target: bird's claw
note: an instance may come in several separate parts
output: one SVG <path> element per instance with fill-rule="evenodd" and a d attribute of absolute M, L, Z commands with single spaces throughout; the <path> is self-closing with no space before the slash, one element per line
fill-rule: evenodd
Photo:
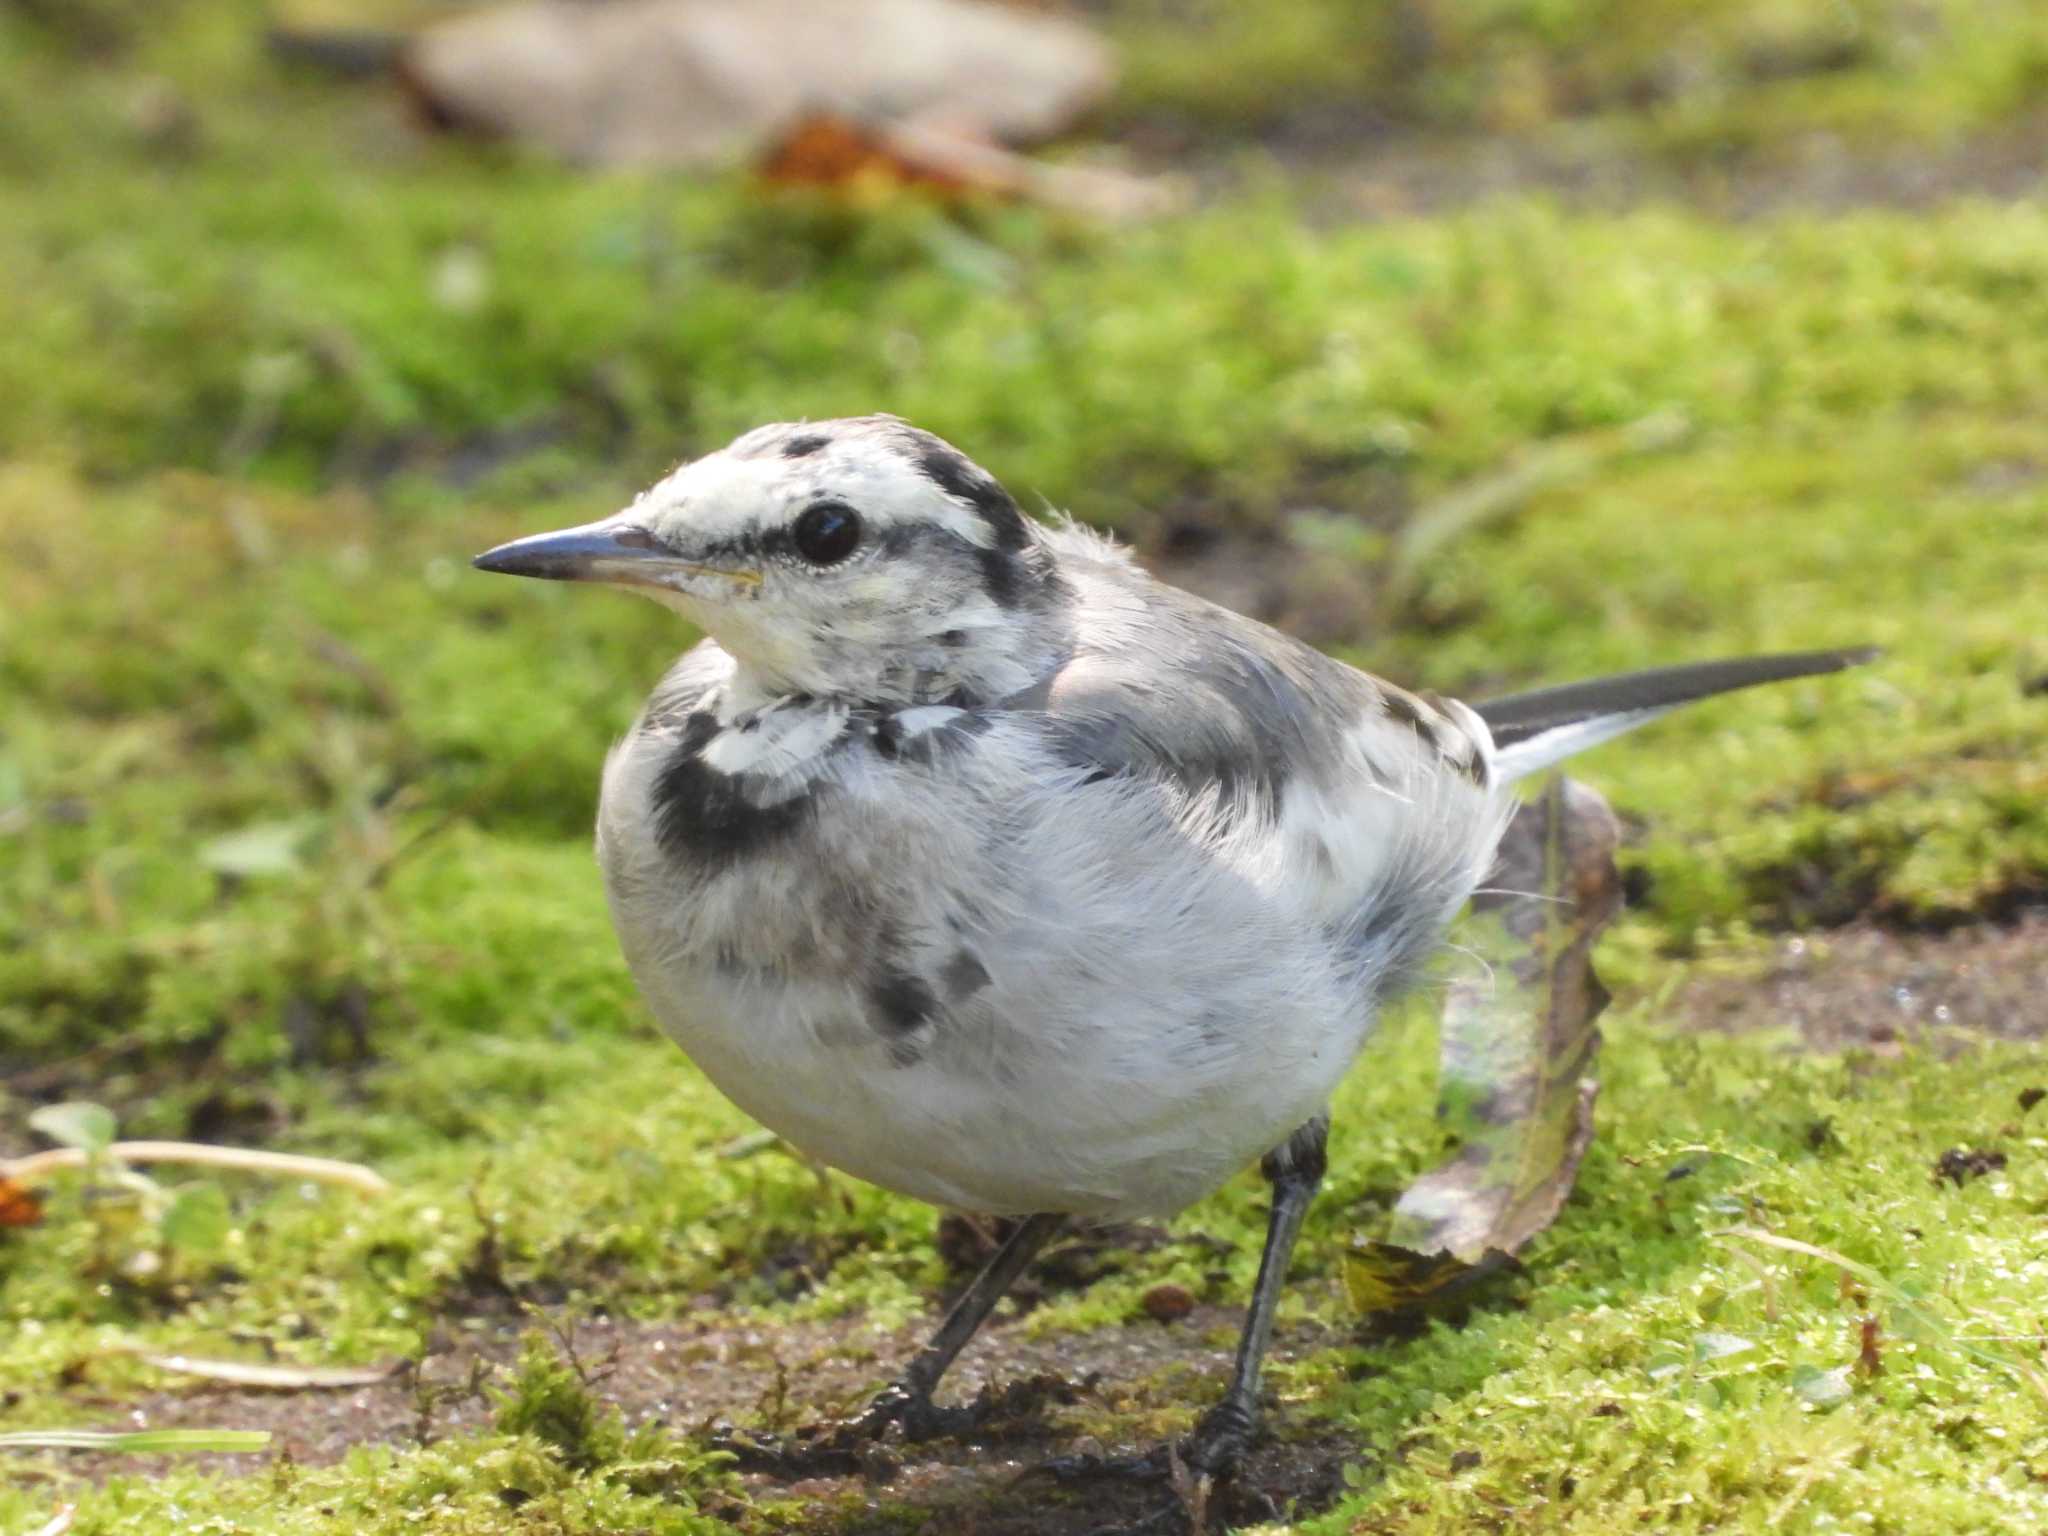
<path fill-rule="evenodd" d="M 1032 1475 L 1046 1475 L 1061 1483 L 1113 1480 L 1167 1484 L 1173 1491 L 1173 1500 L 1133 1523 L 1094 1532 L 1090 1536 L 1162 1536 L 1166 1531 L 1200 1531 L 1206 1523 L 1212 1494 L 1229 1480 L 1249 1451 L 1254 1427 L 1253 1414 L 1241 1404 L 1226 1401 L 1210 1411 L 1186 1440 L 1138 1454 L 1110 1455 L 1087 1453 L 1053 1458 L 1032 1469 Z"/>
<path fill-rule="evenodd" d="M 741 1470 L 764 1472 L 788 1481 L 819 1477 L 867 1475 L 886 1482 L 896 1470 L 893 1458 L 870 1438 L 855 1437 L 849 1424 L 812 1426 L 791 1434 L 767 1433 L 720 1425 L 709 1436 L 710 1449 L 727 1453 Z"/>
<path fill-rule="evenodd" d="M 1191 1472 L 1220 1479 L 1227 1477 L 1236 1470 L 1250 1450 L 1255 1421 L 1252 1411 L 1237 1401 L 1224 1401 L 1205 1414 L 1192 1435 L 1179 1449 L 1180 1458 Z"/>
<path fill-rule="evenodd" d="M 712 1447 L 732 1455 L 743 1469 L 767 1472 L 787 1479 L 864 1474 L 886 1481 L 898 1468 L 884 1444 L 893 1426 L 904 1444 L 975 1435 L 995 1425 L 1025 1417 L 1050 1402 L 1073 1402 L 1080 1390 L 1061 1377 L 1041 1374 L 1015 1380 L 999 1390 L 985 1387 L 972 1402 L 955 1408 L 935 1404 L 929 1392 L 902 1381 L 889 1386 L 853 1418 L 804 1428 L 788 1435 L 762 1434 L 727 1427 L 713 1436 Z"/>
<path fill-rule="evenodd" d="M 898 1428 L 905 1443 L 914 1443 L 972 1432 L 987 1416 L 984 1406 L 989 1394 L 985 1393 L 972 1404 L 961 1407 L 940 1407 L 928 1393 L 897 1382 L 879 1393 L 861 1413 L 837 1428 L 849 1438 L 882 1441 L 892 1426 Z"/>

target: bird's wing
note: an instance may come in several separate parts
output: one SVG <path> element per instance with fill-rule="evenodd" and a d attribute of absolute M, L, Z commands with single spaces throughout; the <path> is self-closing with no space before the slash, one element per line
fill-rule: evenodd
<path fill-rule="evenodd" d="M 1113 568 L 1081 577 L 1098 583 L 1080 610 L 1090 617 L 1069 660 L 1028 694 L 1006 702 L 1010 709 L 1042 709 L 1063 753 L 1099 774 L 1153 778 L 1230 806 L 1277 814 L 1296 783 L 1331 792 L 1369 780 L 1400 788 L 1434 775 L 1486 784 L 1488 748 L 1484 725 L 1462 704 L 1410 693 L 1355 670 L 1265 625 L 1134 572 Z"/>
<path fill-rule="evenodd" d="M 1110 570 L 1080 606 L 1090 620 L 1071 659 L 1030 698 L 1011 702 L 1012 710 L 1038 708 L 1051 750 L 1092 778 L 1157 785 L 1159 805 L 1191 852 L 1246 879 L 1321 941 L 1357 979 L 1355 995 L 1385 996 L 1406 988 L 1490 863 L 1509 803 L 1493 783 L 1485 724 L 1463 704 L 1407 693 L 1255 622 L 1145 577 Z"/>

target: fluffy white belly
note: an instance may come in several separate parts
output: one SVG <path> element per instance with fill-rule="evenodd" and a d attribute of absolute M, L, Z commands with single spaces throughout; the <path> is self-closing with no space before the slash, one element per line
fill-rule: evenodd
<path fill-rule="evenodd" d="M 861 1024 L 833 1028 L 829 987 L 738 985 L 635 968 L 638 979 L 665 1030 L 734 1104 L 816 1160 L 882 1187 L 946 1207 L 999 1214 L 1053 1211 L 1105 1218 L 1169 1215 L 1210 1192 L 1320 1111 L 1358 1043 L 1329 1029 L 1265 1030 L 1238 1049 L 1183 1055 L 1137 1050 L 1108 1013 L 1090 1038 L 1068 1032 L 1064 1049 L 1028 1052 L 1022 1064 L 983 1052 L 982 1071 L 943 1050 L 902 1065 Z"/>

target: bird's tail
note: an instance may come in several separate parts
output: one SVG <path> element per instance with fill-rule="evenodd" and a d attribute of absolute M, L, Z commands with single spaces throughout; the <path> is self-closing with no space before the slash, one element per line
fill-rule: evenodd
<path fill-rule="evenodd" d="M 1870 661 L 1880 653 L 1876 648 L 1865 647 L 1734 659 L 1647 670 L 1518 694 L 1474 706 L 1494 736 L 1494 774 L 1503 782 L 1526 776 L 1637 727 L 1682 705 L 1720 693 L 1766 683 L 1837 671 Z"/>

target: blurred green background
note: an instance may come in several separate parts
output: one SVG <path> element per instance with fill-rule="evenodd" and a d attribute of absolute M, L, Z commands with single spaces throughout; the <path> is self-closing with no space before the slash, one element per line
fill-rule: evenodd
<path fill-rule="evenodd" d="M 1119 50 L 1121 84 L 1048 158 L 1172 181 L 1185 206 L 1124 224 L 1003 200 L 771 189 L 747 173 L 594 172 L 423 128 L 395 88 L 273 47 L 277 29 L 406 29 L 446 8 L 211 0 L 0 0 L 0 1154 L 28 1151 L 34 1106 L 87 1098 L 134 1133 L 364 1158 L 401 1186 L 374 1209 L 236 1183 L 183 1248 L 145 1199 L 117 1220 L 74 1179 L 1 1248 L 0 1428 L 107 1422 L 160 1383 L 122 1349 L 381 1358 L 523 1299 L 659 1319 L 702 1308 L 902 1326 L 942 1291 L 928 1212 L 768 1154 L 721 1156 L 747 1128 L 648 1027 L 615 952 L 587 848 L 600 757 L 687 635 L 653 606 L 473 577 L 467 557 L 504 537 L 604 515 L 672 465 L 762 421 L 892 410 L 950 438 L 1019 493 L 1124 533 L 1155 568 L 1410 683 L 1473 696 L 1596 672 L 1766 648 L 1883 643 L 1881 668 L 1703 707 L 1584 763 L 1630 824 L 1632 909 L 1602 951 L 1617 992 L 1602 1145 L 1514 1305 L 1391 1347 L 1358 1334 L 1335 1282 L 1342 1250 L 1433 1157 L 1426 1029 L 1408 1026 L 1349 1089 L 1336 1186 L 1304 1247 L 1281 1434 L 1324 1434 L 1350 1473 L 1309 1500 L 1326 1530 L 1459 1530 L 1505 1506 L 1531 1529 L 1731 1529 L 2022 1530 L 2048 1460 L 2034 1365 L 2034 1338 L 2048 1286 L 2035 1255 L 2048 1189 L 2013 1100 L 2035 1057 L 1975 1041 L 1827 1056 L 1692 1029 L 1697 978 L 1736 989 L 1745 1023 L 1779 1024 L 1763 982 L 1793 938 L 1944 974 L 1968 945 L 2038 934 L 2048 866 L 2048 8 L 2018 0 L 1106 0 L 1076 8 Z M 271 1471 L 140 1477 L 80 1462 L 0 1461 L 0 1530 L 32 1529 L 56 1497 L 82 1498 L 78 1530 L 162 1530 L 174 1506 L 223 1530 L 403 1530 L 439 1491 L 450 1530 L 871 1529 L 828 1499 L 794 1511 L 665 1445 L 674 1475 L 637 1481 L 500 1415 L 497 1429 L 362 1457 L 289 1488 Z M 1847 1369 L 1833 1273 L 1744 1268 L 1704 1236 L 1734 1212 L 1831 1247 L 1888 1277 L 1878 1306 L 1949 1308 L 1890 1375 L 1808 1392 L 1799 1372 Z M 1205 1280 L 1175 1250 L 1136 1248 L 1092 1291 L 1040 1307 L 1037 1330 L 1145 1328 L 1136 1298 L 1165 1278 L 1234 1305 L 1254 1250 Z M 1925 1170 L 1950 1143 L 2003 1139 L 2011 1169 L 1953 1192 Z M 1521 1424 L 1530 1445 L 1473 1470 L 1405 1451 Z M 1248 1239 L 1259 1193 L 1247 1181 L 1175 1227 Z M 2019 999 L 1955 1023 L 2015 1035 L 2048 1026 Z M 1888 1044 L 1893 1024 L 1843 1000 L 1837 1036 Z M 1183 1378 L 1137 1401 L 1162 1424 L 1202 1398 Z M 1670 1160 L 1699 1144 L 1712 1173 L 1662 1192 Z"/>

